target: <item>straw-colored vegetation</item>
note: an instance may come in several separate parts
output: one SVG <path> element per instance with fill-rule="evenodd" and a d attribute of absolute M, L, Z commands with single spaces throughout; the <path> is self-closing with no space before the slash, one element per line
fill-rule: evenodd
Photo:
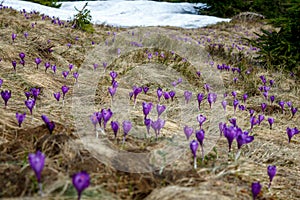
<path fill-rule="evenodd" d="M 260 32 L 260 28 L 272 30 L 271 26 L 261 22 L 237 21 L 229 23 L 222 23 L 198 29 L 183 29 L 172 27 L 158 28 L 177 35 L 182 41 L 186 40 L 201 46 L 198 60 L 193 57 L 184 62 L 183 49 L 172 49 L 175 53 L 174 57 L 167 48 L 175 44 L 167 37 L 159 48 L 139 48 L 117 57 L 116 52 L 104 52 L 105 40 L 110 42 L 115 31 L 117 42 L 120 37 L 133 37 L 131 33 L 140 29 L 125 29 L 94 25 L 95 33 L 87 33 L 79 30 L 52 24 L 50 19 L 42 20 L 40 15 L 27 13 L 28 20 L 20 12 L 4 8 L 0 12 L 0 78 L 4 80 L 1 90 L 12 90 L 12 96 L 6 109 L 0 107 L 0 197 L 34 197 L 38 198 L 36 178 L 27 161 L 28 154 L 40 149 L 46 156 L 46 164 L 42 176 L 43 189 L 47 199 L 66 199 L 75 198 L 76 194 L 71 182 L 71 175 L 85 169 L 91 176 L 91 185 L 83 194 L 84 199 L 212 199 L 251 199 L 251 182 L 260 181 L 263 186 L 259 199 L 299 199 L 300 160 L 299 153 L 300 138 L 297 134 L 289 145 L 285 128 L 298 126 L 300 118 L 299 112 L 292 119 L 290 110 L 286 107 L 283 115 L 277 101 L 292 101 L 294 107 L 300 107 L 299 79 L 279 70 L 267 70 L 257 64 L 253 58 L 257 55 L 255 50 L 249 50 L 249 44 L 241 38 L 255 38 L 254 32 Z M 166 115 L 168 119 L 159 140 L 146 140 L 129 134 L 124 148 L 120 143 L 122 131 L 115 142 L 112 131 L 108 128 L 105 136 L 101 135 L 98 140 L 107 138 L 115 150 L 121 149 L 137 153 L 153 152 L 162 146 L 166 146 L 169 140 L 175 137 L 173 133 L 182 133 L 182 145 L 177 159 L 163 167 L 152 172 L 138 173 L 125 172 L 115 169 L 116 161 L 120 165 L 128 159 L 119 157 L 119 160 L 103 160 L 82 142 L 80 132 L 72 107 L 76 92 L 85 87 L 89 80 L 79 78 L 79 90 L 71 75 L 65 80 L 61 75 L 62 70 L 67 70 L 71 62 L 79 72 L 91 71 L 99 74 L 95 96 L 80 96 L 81 100 L 95 98 L 95 112 L 111 104 L 106 88 L 110 86 L 109 70 L 116 70 L 119 74 L 120 85 L 117 94 L 126 96 L 134 84 L 148 85 L 150 89 L 149 95 L 140 95 L 135 109 L 129 99 L 124 98 L 122 102 L 132 107 L 131 114 L 137 127 L 145 128 L 139 120 L 143 120 L 141 101 L 156 101 L 156 90 L 159 85 L 170 90 L 172 81 L 182 77 L 185 82 L 177 92 L 175 102 L 164 103 L 170 108 Z M 223 93 L 218 96 L 218 104 L 213 105 L 214 113 L 210 111 L 206 98 L 202 104 L 201 111 L 196 113 L 205 113 L 209 120 L 204 125 L 207 137 L 219 134 L 217 124 L 213 124 L 214 118 L 224 115 L 224 120 L 235 117 L 239 126 L 245 130 L 250 128 L 249 111 L 233 111 L 231 92 L 236 91 L 240 100 L 245 92 L 250 96 L 245 106 L 256 111 L 255 115 L 261 112 L 260 106 L 265 100 L 258 87 L 262 85 L 260 78 L 261 75 L 276 82 L 269 92 L 276 97 L 274 104 L 268 103 L 265 119 L 260 126 L 255 126 L 252 133 L 255 137 L 253 142 L 243 147 L 239 160 L 235 161 L 233 153 L 228 154 L 228 146 L 225 138 L 204 140 L 204 145 L 212 151 L 206 153 L 204 164 L 199 157 L 198 169 L 194 171 L 188 142 L 184 141 L 183 125 L 176 120 L 184 121 L 184 117 L 194 116 L 177 116 L 181 107 L 176 103 L 184 101 L 183 92 L 186 87 L 193 91 L 193 101 L 196 101 L 197 92 L 205 92 L 203 86 L 207 77 L 203 77 L 207 71 L 222 63 L 241 69 L 242 73 L 222 72 L 213 71 L 223 85 L 215 83 L 214 91 L 228 92 L 227 100 L 229 104 L 225 115 L 220 105 Z M 24 92 L 33 87 L 42 88 L 32 118 L 24 104 L 25 97 Z M 53 98 L 53 92 L 59 92 L 63 84 L 71 87 L 63 106 Z M 269 181 L 266 167 L 271 164 L 277 166 L 278 172 L 269 191 L 267 187 Z M 45 114 L 57 124 L 51 136 L 41 119 L 41 114 Z M 100 55 L 90 56 L 94 52 L 107 55 L 110 64 L 104 74 Z M 11 62 L 15 60 L 19 62 L 19 52 L 25 52 L 25 68 L 18 63 L 15 74 Z M 27 112 L 27 116 L 20 129 L 15 118 L 15 112 Z M 166 58 L 156 57 L 149 62 L 146 51 L 164 53 Z M 46 61 L 57 66 L 57 75 L 50 70 L 45 72 L 43 65 Z M 33 60 L 39 56 L 43 61 L 38 70 Z M 270 130 L 267 120 L 271 115 L 276 121 Z M 233 43 L 247 50 L 228 49 Z M 198 78 L 195 73 L 200 68 L 203 76 Z M 193 46 L 183 43 L 188 53 Z M 17 33 L 17 38 L 13 43 L 11 33 Z M 144 28 L 143 32 L 157 30 L 153 28 Z M 93 63 L 99 64 L 99 68 L 93 71 Z M 85 132 L 96 140 L 93 132 Z M 192 124 L 197 127 L 196 116 Z M 128 169 L 136 167 L 134 161 Z M 28 39 L 23 36 L 24 32 L 28 32 Z M 234 77 L 238 78 L 237 83 L 232 82 Z M 237 149 L 234 141 L 233 152 Z M 89 120 L 90 112 L 85 117 Z M 49 52 L 50 47 L 54 52 Z"/>

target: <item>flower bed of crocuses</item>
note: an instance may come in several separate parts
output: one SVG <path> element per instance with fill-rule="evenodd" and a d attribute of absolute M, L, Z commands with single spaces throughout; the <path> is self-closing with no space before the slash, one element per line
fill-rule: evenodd
<path fill-rule="evenodd" d="M 84 156 L 88 155 L 84 147 L 78 143 L 76 132 L 70 110 L 72 102 L 72 88 L 81 88 L 80 58 L 98 44 L 108 42 L 108 38 L 117 39 L 120 29 L 111 27 L 99 27 L 98 35 L 87 35 L 68 26 L 68 22 L 61 21 L 57 18 L 41 15 L 37 12 L 17 11 L 1 6 L 1 20 L 4 40 L 0 42 L 4 47 L 0 54 L 1 60 L 0 87 L 3 104 L 1 109 L 2 119 L 1 151 L 5 156 L 1 157 L 1 175 L 8 185 L 4 184 L 1 189 L 0 196 L 6 197 L 19 196 L 71 196 L 79 199 L 83 197 L 97 198 L 99 186 L 123 199 L 144 197 L 154 189 L 176 184 L 181 186 L 198 187 L 201 181 L 195 181 L 201 176 L 206 177 L 207 182 L 220 181 L 241 188 L 233 194 L 226 194 L 233 199 L 288 198 L 296 198 L 299 193 L 297 189 L 286 191 L 297 183 L 298 169 L 300 163 L 296 155 L 298 148 L 299 98 L 298 100 L 297 78 L 290 74 L 269 71 L 251 63 L 251 57 L 260 49 L 250 46 L 241 39 L 242 36 L 256 36 L 239 24 L 234 26 L 223 24 L 199 30 L 181 30 L 187 37 L 177 39 L 183 41 L 196 40 L 200 46 L 216 50 L 220 48 L 231 53 L 227 60 L 214 54 L 208 54 L 203 64 L 218 71 L 224 82 L 225 91 L 222 95 L 214 92 L 216 88 L 205 82 L 201 70 L 195 70 L 192 79 L 183 74 L 180 78 L 171 78 L 170 82 L 165 81 L 161 85 L 129 83 L 128 94 L 126 100 L 134 113 L 140 116 L 140 122 L 118 119 L 118 113 L 108 106 L 118 99 L 118 93 L 125 91 L 120 80 L 127 75 L 117 71 L 123 66 L 119 62 L 117 67 L 104 63 L 95 63 L 89 67 L 92 72 L 104 74 L 103 86 L 106 100 L 101 109 L 90 113 L 86 116 L 93 130 L 92 134 L 95 140 L 100 140 L 107 136 L 117 149 L 124 150 L 139 140 L 145 147 L 158 145 L 171 134 L 168 122 L 174 116 L 170 114 L 175 105 L 180 101 L 186 106 L 193 106 L 198 113 L 189 124 L 180 124 L 178 128 L 186 148 L 180 161 L 184 167 L 184 177 L 180 177 L 175 164 L 169 164 L 145 178 L 141 175 L 143 181 L 154 184 L 146 189 L 141 186 L 135 175 L 109 170 L 97 160 L 92 160 L 97 167 L 88 166 Z M 143 48 L 143 41 L 138 41 L 130 44 L 140 48 L 136 62 L 149 64 L 156 63 L 189 66 L 188 59 L 176 55 L 176 49 L 171 51 Z M 227 117 L 217 125 L 219 138 L 212 151 L 205 153 L 205 147 L 209 145 L 207 138 L 210 134 L 209 129 L 212 115 L 203 114 L 218 106 L 222 109 L 218 110 Z M 144 126 L 144 137 L 138 138 L 131 135 L 132 129 L 137 125 Z M 195 82 L 201 86 L 185 90 L 178 90 L 186 80 Z M 12 183 L 20 185 L 17 176 L 27 184 L 14 191 Z M 228 35 L 218 30 L 227 26 L 233 31 Z M 115 57 L 122 56 L 122 49 L 118 49 Z M 62 143 L 59 139 L 62 135 L 68 139 Z M 122 60 L 128 60 L 130 56 L 118 58 Z M 219 193 L 233 190 L 224 188 Z M 130 37 L 134 37 L 136 33 L 130 32 Z M 70 163 L 75 161 L 79 162 L 75 165 Z M 119 186 L 113 186 L 118 181 Z"/>

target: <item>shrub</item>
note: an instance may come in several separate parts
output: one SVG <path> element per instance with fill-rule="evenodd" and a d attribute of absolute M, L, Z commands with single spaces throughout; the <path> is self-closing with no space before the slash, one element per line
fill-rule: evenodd
<path fill-rule="evenodd" d="M 78 11 L 78 12 L 74 17 L 73 21 L 72 22 L 72 26 L 73 26 L 78 29 L 88 32 L 94 32 L 93 24 L 91 22 L 92 16 L 91 18 L 90 12 L 91 11 L 87 9 L 88 2 L 86 2 L 86 3 L 82 9 L 83 10 L 78 10 L 75 6 L 76 11 Z"/>
<path fill-rule="evenodd" d="M 250 40 L 253 46 L 260 48 L 258 60 L 269 68 L 272 66 L 276 68 L 280 67 L 292 71 L 298 70 L 300 57 L 300 23 L 299 25 L 300 17 L 300 4 L 292 7 L 287 10 L 287 14 L 283 17 L 271 20 L 273 21 L 270 22 L 281 29 L 277 32 L 276 31 L 270 32 L 262 29 L 262 34 L 257 34 L 259 37 L 255 40 Z"/>

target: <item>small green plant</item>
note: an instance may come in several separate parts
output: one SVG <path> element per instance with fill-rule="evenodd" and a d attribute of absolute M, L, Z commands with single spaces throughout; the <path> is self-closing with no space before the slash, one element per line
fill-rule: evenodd
<path fill-rule="evenodd" d="M 28 1 L 36 3 L 47 6 L 56 8 L 60 8 L 62 4 L 57 2 L 60 0 L 26 0 L 24 1 Z"/>
<path fill-rule="evenodd" d="M 72 22 L 72 26 L 76 28 L 90 33 L 94 32 L 93 24 L 91 22 L 92 16 L 91 18 L 90 12 L 91 11 L 87 9 L 88 2 L 86 2 L 86 3 L 82 9 L 80 10 L 78 10 L 75 6 L 75 10 L 79 12 L 74 16 L 74 18 Z"/>

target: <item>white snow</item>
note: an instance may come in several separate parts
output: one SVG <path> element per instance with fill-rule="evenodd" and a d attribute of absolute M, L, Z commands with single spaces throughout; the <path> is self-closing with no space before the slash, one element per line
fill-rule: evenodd
<path fill-rule="evenodd" d="M 145 0 L 137 0 L 131 1 L 127 0 L 108 0 L 106 1 L 88 1 L 88 8 L 91 12 L 92 22 L 98 24 L 105 24 L 122 27 L 145 26 L 173 26 L 185 28 L 197 28 L 223 21 L 230 21 L 230 19 L 226 19 L 202 15 L 197 15 L 194 7 L 205 6 L 204 4 L 180 3 L 157 2 Z M 4 0 L 3 5 L 19 10 L 25 9 L 27 11 L 38 11 L 47 15 L 58 17 L 63 20 L 70 20 L 77 12 L 74 7 L 78 8 L 80 10 L 87 1 L 73 2 L 62 2 L 61 8 L 57 9 L 29 2 L 16 0 Z"/>

